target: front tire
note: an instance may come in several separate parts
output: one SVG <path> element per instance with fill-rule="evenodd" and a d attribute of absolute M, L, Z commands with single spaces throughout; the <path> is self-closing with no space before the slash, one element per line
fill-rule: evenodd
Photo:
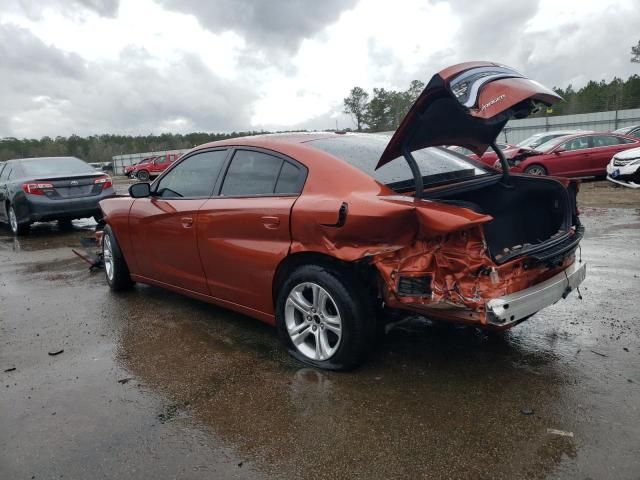
<path fill-rule="evenodd" d="M 105 274 L 109 287 L 115 291 L 121 291 L 129 289 L 135 284 L 131 279 L 127 264 L 126 263 L 111 227 L 107 225 L 104 230 L 102 243 Z"/>
<path fill-rule="evenodd" d="M 545 176 L 549 174 L 544 166 L 535 164 L 536 165 L 531 165 L 525 168 L 524 173 L 526 174 L 540 176 Z"/>
<path fill-rule="evenodd" d="M 320 368 L 330 370 L 350 370 L 360 365 L 366 358 L 375 336 L 376 319 L 372 306 L 363 290 L 356 279 L 348 273 L 316 265 L 306 265 L 298 268 L 291 274 L 278 293 L 276 308 L 276 322 L 279 335 L 290 354 L 301 362 Z"/>
<path fill-rule="evenodd" d="M 19 223 L 17 217 L 15 210 L 13 205 L 9 205 L 8 212 L 9 225 L 12 232 L 15 236 L 20 236 L 24 235 L 28 233 L 30 228 L 30 223 Z"/>

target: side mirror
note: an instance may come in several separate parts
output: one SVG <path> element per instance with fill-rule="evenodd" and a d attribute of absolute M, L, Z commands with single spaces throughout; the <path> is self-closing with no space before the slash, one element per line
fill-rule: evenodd
<path fill-rule="evenodd" d="M 128 190 L 129 194 L 132 198 L 145 198 L 150 196 L 151 192 L 150 184 L 145 182 L 143 183 L 136 183 L 131 185 Z"/>
<path fill-rule="evenodd" d="M 554 154 L 559 154 L 567 150 L 563 147 L 560 147 L 553 151 Z"/>

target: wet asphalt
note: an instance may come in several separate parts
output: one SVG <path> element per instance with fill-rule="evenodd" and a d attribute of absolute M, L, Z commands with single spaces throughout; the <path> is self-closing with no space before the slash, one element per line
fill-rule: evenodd
<path fill-rule="evenodd" d="M 365 366 L 351 373 L 328 373 L 306 368 L 285 355 L 272 328 L 247 317 L 142 284 L 122 295 L 109 292 L 102 272 L 92 273 L 71 251 L 83 236 L 91 236 L 92 224 L 76 222 L 73 231 L 60 232 L 54 224 L 37 225 L 29 236 L 16 240 L 0 225 L 0 479 L 177 478 L 512 478 L 639 479 L 640 471 L 640 209 L 588 208 L 582 211 L 588 234 L 582 244 L 582 260 L 589 264 L 581 300 L 574 294 L 505 334 L 486 334 L 473 329 L 434 324 L 417 317 L 392 328 Z"/>

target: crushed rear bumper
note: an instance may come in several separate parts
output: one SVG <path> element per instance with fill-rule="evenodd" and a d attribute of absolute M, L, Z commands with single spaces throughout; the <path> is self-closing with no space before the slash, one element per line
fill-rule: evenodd
<path fill-rule="evenodd" d="M 574 262 L 570 267 L 554 276 L 533 286 L 514 293 L 493 299 L 487 302 L 486 306 L 487 322 L 491 325 L 501 327 L 509 326 L 525 319 L 546 307 L 551 305 L 564 298 L 582 283 L 586 276 L 586 263 Z"/>

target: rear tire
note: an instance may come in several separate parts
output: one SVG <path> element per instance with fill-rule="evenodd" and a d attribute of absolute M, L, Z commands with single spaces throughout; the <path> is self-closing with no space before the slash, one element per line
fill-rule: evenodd
<path fill-rule="evenodd" d="M 31 225 L 27 222 L 21 223 L 18 222 L 16 213 L 13 206 L 9 204 L 7 213 L 8 215 L 10 229 L 15 236 L 20 236 L 24 235 L 28 233 Z"/>
<path fill-rule="evenodd" d="M 366 358 L 375 337 L 376 327 L 376 317 L 370 300 L 356 278 L 344 271 L 317 265 L 306 265 L 298 268 L 290 275 L 279 291 L 276 304 L 276 324 L 280 338 L 290 354 L 299 361 L 322 369 L 342 371 L 352 369 L 360 365 Z"/>
<path fill-rule="evenodd" d="M 104 228 L 103 241 L 103 255 L 105 274 L 109 287 L 115 291 L 121 291 L 129 289 L 135 284 L 131 279 L 127 264 L 126 263 L 111 227 L 108 225 Z"/>
<path fill-rule="evenodd" d="M 140 170 L 137 174 L 137 179 L 143 182 L 145 182 L 149 181 L 150 177 L 150 175 L 148 171 L 144 170 Z"/>
<path fill-rule="evenodd" d="M 544 176 L 548 175 L 546 168 L 541 165 L 535 164 L 529 166 L 525 168 L 524 173 L 526 174 L 540 176 Z"/>

